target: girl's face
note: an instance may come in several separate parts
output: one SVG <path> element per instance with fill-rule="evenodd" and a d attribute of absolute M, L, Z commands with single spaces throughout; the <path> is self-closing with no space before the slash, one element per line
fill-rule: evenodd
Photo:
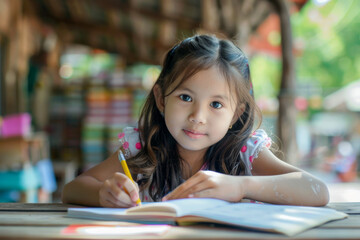
<path fill-rule="evenodd" d="M 212 67 L 208 69 L 200 71 L 184 82 L 175 90 L 171 94 L 166 96 L 163 105 L 163 109 L 159 110 L 164 112 L 165 122 L 169 131 L 178 143 L 179 150 L 198 151 L 203 151 L 219 141 L 225 136 L 229 128 L 235 121 L 234 114 L 235 116 L 236 103 L 228 84 L 225 78 L 219 71 L 217 67 Z"/>

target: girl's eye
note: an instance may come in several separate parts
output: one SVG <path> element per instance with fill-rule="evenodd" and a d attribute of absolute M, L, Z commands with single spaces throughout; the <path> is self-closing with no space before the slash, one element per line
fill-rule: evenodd
<path fill-rule="evenodd" d="M 180 95 L 180 99 L 184 101 L 189 102 L 192 100 L 190 96 L 185 94 L 181 94 L 183 95 Z"/>
<path fill-rule="evenodd" d="M 214 102 L 211 103 L 210 106 L 217 109 L 221 108 L 223 105 L 219 102 L 214 101 Z"/>

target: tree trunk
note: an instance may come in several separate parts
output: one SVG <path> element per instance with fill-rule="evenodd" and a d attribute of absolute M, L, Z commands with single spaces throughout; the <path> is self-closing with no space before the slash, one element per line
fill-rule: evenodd
<path fill-rule="evenodd" d="M 296 140 L 296 109 L 294 104 L 295 94 L 295 77 L 294 62 L 292 44 L 292 35 L 289 11 L 285 0 L 272 0 L 276 10 L 280 18 L 282 59 L 282 74 L 280 90 L 278 97 L 279 101 L 278 124 L 278 135 L 280 139 L 280 143 L 281 149 L 284 155 L 284 160 L 292 164 L 296 163 L 298 156 L 298 152 Z"/>

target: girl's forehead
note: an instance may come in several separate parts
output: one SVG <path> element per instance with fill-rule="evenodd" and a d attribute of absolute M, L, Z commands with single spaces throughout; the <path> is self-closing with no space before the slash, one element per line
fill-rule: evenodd
<path fill-rule="evenodd" d="M 175 90 L 181 88 L 187 88 L 191 90 L 193 89 L 199 91 L 210 91 L 215 94 L 217 93 L 220 95 L 234 95 L 234 88 L 229 85 L 231 81 L 227 79 L 218 67 L 211 67 L 211 68 L 200 70 L 195 73 L 187 78 L 182 77 L 178 77 L 169 88 L 167 92 L 170 93 Z"/>

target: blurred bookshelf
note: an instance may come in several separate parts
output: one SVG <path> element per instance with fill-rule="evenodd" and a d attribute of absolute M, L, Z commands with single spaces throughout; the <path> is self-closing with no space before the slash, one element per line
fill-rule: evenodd
<path fill-rule="evenodd" d="M 48 128 L 51 154 L 55 164 L 62 165 L 67 164 L 73 166 L 73 176 L 60 183 L 60 187 L 78 174 L 88 169 L 104 160 L 109 156 L 119 147 L 117 136 L 126 126 L 136 126 L 140 111 L 150 88 L 160 72 L 159 66 L 149 65 L 138 65 L 126 66 L 121 56 L 107 53 L 74 48 L 61 58 L 60 75 L 62 79 L 59 84 L 53 86 L 52 95 L 50 102 L 50 123 Z"/>

